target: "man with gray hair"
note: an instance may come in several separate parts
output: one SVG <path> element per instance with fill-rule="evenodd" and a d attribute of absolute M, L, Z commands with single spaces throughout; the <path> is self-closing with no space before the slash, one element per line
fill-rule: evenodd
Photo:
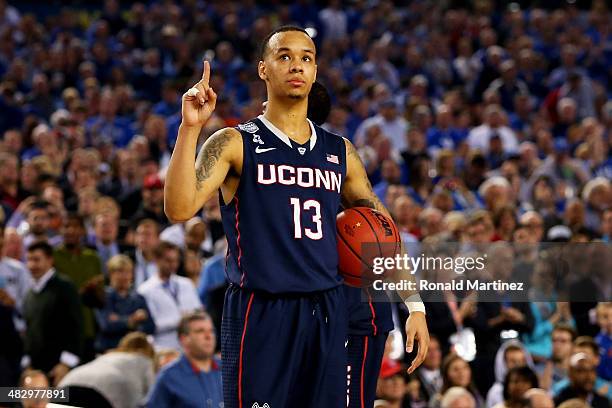
<path fill-rule="evenodd" d="M 494 176 L 484 181 L 479 187 L 478 192 L 484 202 L 485 208 L 490 211 L 494 211 L 505 206 L 513 201 L 511 185 L 505 177 L 501 176 Z"/>
<path fill-rule="evenodd" d="M 465 388 L 461 387 L 450 387 L 444 394 L 441 400 L 440 408 L 476 408 L 476 402 L 473 396 Z"/>

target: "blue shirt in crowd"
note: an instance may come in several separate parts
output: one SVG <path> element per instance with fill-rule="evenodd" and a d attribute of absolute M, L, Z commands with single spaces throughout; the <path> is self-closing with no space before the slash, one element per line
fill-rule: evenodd
<path fill-rule="evenodd" d="M 155 325 L 145 300 L 142 296 L 134 291 L 130 291 L 126 296 L 121 296 L 113 287 L 107 287 L 105 291 L 105 304 L 103 308 L 94 310 L 97 322 L 100 328 L 96 340 L 96 350 L 100 351 L 104 351 L 117 346 L 122 337 L 131 331 L 136 330 L 152 335 L 155 331 Z M 131 329 L 128 324 L 129 317 L 139 309 L 144 309 L 149 318 Z M 118 319 L 111 318 L 111 315 L 118 315 Z"/>
<path fill-rule="evenodd" d="M 198 291 L 199 296 L 202 303 L 206 308 L 210 308 L 211 306 L 209 298 L 210 291 L 217 289 L 225 284 L 226 280 L 225 273 L 225 254 L 218 254 L 209 259 L 203 266 L 201 271 L 200 280 Z"/>
<path fill-rule="evenodd" d="M 218 408 L 223 407 L 223 393 L 220 362 L 213 359 L 211 370 L 207 372 L 202 371 L 190 363 L 184 353 L 180 358 L 162 369 L 150 393 L 146 404 L 146 408 Z"/>
<path fill-rule="evenodd" d="M 595 340 L 599 346 L 600 350 L 600 363 L 598 369 L 598 375 L 604 379 L 612 382 L 612 335 L 609 334 L 602 331 L 596 336 Z M 612 387 L 610 387 L 610 397 L 612 400 Z M 609 240 L 605 242 L 610 242 Z"/>

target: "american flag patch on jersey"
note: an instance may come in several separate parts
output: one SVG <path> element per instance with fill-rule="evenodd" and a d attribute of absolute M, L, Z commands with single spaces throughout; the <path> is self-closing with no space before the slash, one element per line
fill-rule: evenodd
<path fill-rule="evenodd" d="M 327 161 L 332 163 L 339 164 L 339 160 L 337 155 L 326 154 L 326 157 Z"/>

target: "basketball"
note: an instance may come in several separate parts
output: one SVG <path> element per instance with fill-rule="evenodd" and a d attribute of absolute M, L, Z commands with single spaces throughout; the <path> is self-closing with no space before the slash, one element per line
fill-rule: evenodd
<path fill-rule="evenodd" d="M 338 214 L 336 222 L 337 232 L 337 246 L 339 258 L 339 272 L 344 278 L 347 285 L 358 287 L 366 287 L 371 285 L 374 280 L 384 278 L 386 274 L 374 274 L 372 268 L 375 257 L 393 257 L 400 252 L 400 235 L 394 222 L 379 211 L 366 207 L 353 207 Z"/>

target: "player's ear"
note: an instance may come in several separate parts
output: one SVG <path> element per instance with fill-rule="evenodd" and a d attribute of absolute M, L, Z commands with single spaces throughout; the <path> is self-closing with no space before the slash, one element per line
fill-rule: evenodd
<path fill-rule="evenodd" d="M 314 76 L 313 83 L 316 82 L 317 76 L 317 66 L 315 63 L 314 68 Z"/>
<path fill-rule="evenodd" d="M 267 78 L 267 76 L 265 70 L 265 64 L 264 62 L 260 60 L 258 64 L 258 75 L 260 78 L 261 79 L 265 81 Z"/>

